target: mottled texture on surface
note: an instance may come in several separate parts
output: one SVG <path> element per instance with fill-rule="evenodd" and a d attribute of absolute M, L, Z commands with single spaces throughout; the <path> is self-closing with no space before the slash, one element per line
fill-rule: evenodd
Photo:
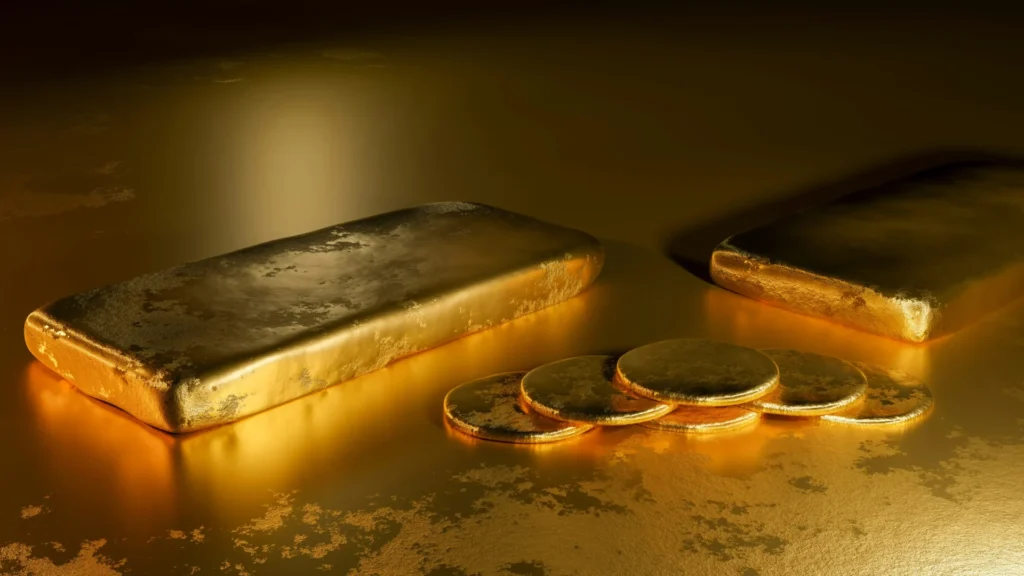
<path fill-rule="evenodd" d="M 837 19 L 832 4 L 804 5 L 800 16 L 748 1 L 763 19 L 738 17 L 733 3 L 722 3 L 723 20 L 712 23 L 693 10 L 684 25 L 627 32 L 623 24 L 461 29 L 389 44 L 386 39 L 182 62 L 0 93 L 0 196 L 25 173 L 30 194 L 86 195 L 97 186 L 90 171 L 119 159 L 135 199 L 60 212 L 1 204 L 4 214 L 26 214 L 0 222 L 0 432 L 4 438 L 0 498 L 0 574 L 215 576 L 575 576 L 634 574 L 645 576 L 823 576 L 1018 575 L 1024 563 L 1024 494 L 1024 307 L 1011 307 L 949 337 L 913 345 L 785 311 L 710 285 L 659 253 L 670 235 L 686 231 L 703 262 L 721 239 L 802 205 L 775 203 L 822 190 L 862 189 L 861 173 L 873 171 L 956 142 L 1024 154 L 1024 97 L 1019 24 L 1009 18 L 989 27 L 970 17 L 851 10 Z M 607 246 L 606 267 L 593 287 L 564 303 L 457 340 L 232 424 L 185 435 L 166 435 L 78 391 L 29 355 L 19 330 L 27 314 L 46 301 L 169 266 L 387 211 L 448 198 L 465 198 L 589 231 Z M 638 345 L 681 336 L 707 338 L 758 348 L 792 348 L 898 369 L 928 383 L 936 401 L 932 415 L 911 428 L 860 428 L 767 418 L 749 431 L 695 436 L 629 427 L 596 430 L 562 442 L 528 446 L 479 441 L 446 429 L 440 408 L 446 393 L 462 382 L 580 355 L 621 353 Z M 22 520 L 23 509 L 42 505 L 47 511 Z"/>
<path fill-rule="evenodd" d="M 1024 165 L 962 164 L 934 169 L 919 175 L 850 195 L 825 206 L 812 209 L 726 239 L 712 255 L 711 275 L 718 284 L 743 295 L 801 313 L 830 320 L 881 335 L 917 342 L 952 332 L 1019 297 L 1024 290 Z"/>
<path fill-rule="evenodd" d="M 642 423 L 645 427 L 657 430 L 700 434 L 732 431 L 746 428 L 757 424 L 760 419 L 760 413 L 741 406 L 706 407 L 702 406 L 689 406 L 681 405 L 667 415 L 655 420 Z"/>
<path fill-rule="evenodd" d="M 604 263 L 601 244 L 586 234 L 480 204 L 450 202 L 402 210 L 256 246 L 64 298 L 29 315 L 25 329 L 29 349 L 39 360 L 88 394 L 118 406 L 151 425 L 173 432 L 186 432 L 226 423 L 383 367 L 400 358 L 475 331 L 495 326 L 574 296 L 593 281 Z"/>
<path fill-rule="evenodd" d="M 932 393 L 924 383 L 913 376 L 901 371 L 863 363 L 853 364 L 865 374 L 867 381 L 866 393 L 862 402 L 850 409 L 821 416 L 826 421 L 857 425 L 904 425 L 912 423 L 928 415 L 934 406 Z"/>
<path fill-rule="evenodd" d="M 628 390 L 641 396 L 672 403 L 692 405 L 721 406 L 740 404 L 756 399 L 775 389 L 779 381 L 779 370 L 770 358 L 756 350 L 729 343 L 698 339 L 675 339 L 644 345 L 629 351 L 617 361 L 617 381 Z"/>
<path fill-rule="evenodd" d="M 770 349 L 762 351 L 778 365 L 781 383 L 775 390 L 752 402 L 751 407 L 766 413 L 791 416 L 817 416 L 841 411 L 863 400 L 867 389 L 867 383 L 864 373 L 854 365 L 838 358 L 795 350 Z"/>
<path fill-rule="evenodd" d="M 647 399 L 634 397 L 619 390 L 614 384 L 617 357 L 596 355 L 571 358 L 547 364 L 528 372 L 522 380 L 523 398 L 530 408 L 545 416 L 567 421 L 598 425 L 623 425 L 634 424 L 661 417 L 671 411 L 672 406 Z"/>
<path fill-rule="evenodd" d="M 552 419 L 535 413 L 523 404 L 520 396 L 520 383 L 525 373 L 517 372 L 490 376 L 462 384 L 448 393 L 444 401 L 444 414 L 448 423 L 461 432 L 484 439 L 506 442 L 531 444 L 558 441 L 578 435 L 591 429 L 591 425 L 571 423 Z"/>

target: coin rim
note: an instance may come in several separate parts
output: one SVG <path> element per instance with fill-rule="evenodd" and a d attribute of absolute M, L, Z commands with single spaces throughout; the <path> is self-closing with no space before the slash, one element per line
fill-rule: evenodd
<path fill-rule="evenodd" d="M 674 405 L 662 402 L 648 411 L 626 415 L 620 413 L 619 415 L 593 416 L 580 412 L 570 410 L 561 412 L 545 405 L 528 394 L 526 382 L 530 375 L 551 365 L 587 358 L 615 359 L 617 368 L 617 358 L 612 355 L 585 355 L 566 358 L 545 364 L 527 372 L 522 378 L 520 384 L 520 394 L 530 409 L 548 418 L 572 423 L 608 426 L 623 426 L 642 423 L 660 418 L 670 413 L 675 409 Z M 614 377 L 609 384 L 617 389 L 621 393 L 627 393 L 614 385 Z M 639 397 L 643 400 L 652 401 L 651 398 Z"/>
<path fill-rule="evenodd" d="M 885 417 L 880 416 L 863 418 L 848 416 L 838 413 L 823 415 L 821 420 L 839 424 L 859 426 L 886 426 L 908 424 L 924 417 L 934 409 L 934 396 L 926 383 L 914 377 L 921 383 L 920 387 L 927 392 L 927 402 L 917 406 L 909 412 L 897 415 Z M 891 371 L 882 366 L 858 362 L 849 362 L 859 368 L 867 378 L 867 374 L 862 367 L 879 368 L 886 371 Z"/>
<path fill-rule="evenodd" d="M 755 426 L 760 423 L 762 416 L 761 412 L 748 408 L 740 408 L 750 414 L 743 417 L 727 421 L 701 425 L 664 425 L 661 419 L 642 423 L 641 426 L 655 430 L 691 434 L 710 434 L 740 430 Z M 704 408 L 737 408 L 740 406 L 723 406 L 719 407 L 701 406 L 684 406 L 679 407 Z"/>
<path fill-rule="evenodd" d="M 839 412 L 863 400 L 866 395 L 867 387 L 867 375 L 854 363 L 835 356 L 785 348 L 771 348 L 760 350 L 766 354 L 772 351 L 789 351 L 835 359 L 852 367 L 861 374 L 863 382 L 859 394 L 848 396 L 828 404 L 820 403 L 809 406 L 801 406 L 797 407 L 777 403 L 767 404 L 761 399 L 751 402 L 752 407 L 761 412 L 767 414 L 783 416 L 810 417 L 822 416 Z M 781 369 L 779 367 L 780 377 L 780 386 L 784 386 L 781 382 L 782 378 Z"/>
<path fill-rule="evenodd" d="M 760 350 L 736 344 L 714 340 L 695 338 L 674 338 L 643 345 L 635 348 L 622 355 L 616 365 L 616 377 L 617 383 L 624 387 L 629 392 L 637 396 L 665 403 L 692 406 L 717 407 L 733 406 L 748 403 L 762 397 L 776 389 L 781 381 L 778 367 L 773 360 Z M 621 361 L 628 355 L 638 350 L 648 347 L 679 340 L 703 341 L 752 351 L 760 354 L 768 360 L 775 369 L 774 377 L 768 382 L 763 383 L 747 391 L 728 395 L 708 396 L 698 396 L 661 392 L 645 388 L 640 384 L 632 381 L 622 372 Z"/>
<path fill-rule="evenodd" d="M 517 375 L 524 376 L 526 372 L 515 371 L 494 374 L 461 383 L 447 392 L 443 402 L 443 412 L 445 420 L 453 429 L 473 437 L 491 441 L 519 444 L 537 444 L 560 441 L 580 435 L 593 429 L 594 426 L 563 421 L 555 421 L 567 425 L 567 427 L 550 433 L 540 432 L 530 432 L 520 436 L 492 432 L 486 428 L 461 419 L 453 415 L 449 406 L 449 400 L 452 394 L 462 387 L 501 376 Z"/>

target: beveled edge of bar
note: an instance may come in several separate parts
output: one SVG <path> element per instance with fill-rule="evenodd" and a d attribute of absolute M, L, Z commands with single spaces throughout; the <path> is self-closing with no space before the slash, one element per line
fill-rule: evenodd
<path fill-rule="evenodd" d="M 24 339 L 29 350 L 38 361 L 86 395 L 114 406 L 147 424 L 162 431 L 176 433 L 180 432 L 174 422 L 168 392 L 173 389 L 173 384 L 165 381 L 162 374 L 154 372 L 142 362 L 71 328 L 51 317 L 47 310 L 49 304 L 30 313 L 24 324 Z M 132 387 L 140 392 L 136 397 L 137 405 L 127 407 L 117 391 L 127 386 Z M 100 374 L 75 374 L 71 369 L 63 368 L 58 357 L 73 365 L 83 361 L 88 368 L 84 371 L 98 370 Z M 120 368 L 111 358 L 123 357 L 130 369 Z M 80 382 L 84 378 L 93 382 L 97 385 L 84 385 Z M 105 389 L 108 383 L 113 390 Z"/>
<path fill-rule="evenodd" d="M 733 245 L 731 236 L 717 246 L 711 256 L 709 270 L 712 280 L 721 287 L 754 300 L 804 315 L 829 321 L 871 333 L 913 343 L 922 343 L 942 335 L 942 313 L 937 303 L 919 299 L 888 296 L 868 287 L 780 263 L 775 263 L 764 257 L 749 253 Z M 795 300 L 792 294 L 815 295 L 832 293 L 828 301 L 809 306 L 809 300 Z M 826 308 L 839 311 L 839 315 L 825 313 Z"/>

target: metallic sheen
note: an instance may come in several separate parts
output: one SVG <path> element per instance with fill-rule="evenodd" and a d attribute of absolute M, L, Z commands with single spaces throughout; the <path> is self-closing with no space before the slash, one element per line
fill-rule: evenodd
<path fill-rule="evenodd" d="M 429 204 L 281 239 L 64 298 L 32 313 L 24 324 L 27 346 L 40 361 L 86 393 L 121 408 L 154 427 L 173 432 L 188 432 L 230 422 L 389 365 L 393 361 L 473 332 L 489 328 L 571 298 L 592 282 L 604 264 L 601 243 L 587 234 L 484 205 L 454 202 Z"/>
<path fill-rule="evenodd" d="M 287 49 L 228 49 L 225 57 L 146 64 L 135 42 L 146 32 L 117 18 L 108 37 L 83 21 L 75 26 L 123 52 L 132 68 L 78 68 L 73 78 L 17 86 L 4 66 L 0 119 L 0 422 L 4 440 L 0 493 L 0 573 L 16 576 L 145 576 L 688 575 L 763 576 L 1018 575 L 1024 565 L 1024 425 L 1024 306 L 1011 306 L 948 337 L 911 345 L 763 304 L 703 281 L 662 254 L 669 236 L 684 235 L 705 273 L 712 249 L 726 236 L 847 191 L 936 163 L 915 154 L 958 142 L 1024 156 L 1024 90 L 1017 21 L 970 5 L 957 14 L 944 3 L 928 13 L 880 7 L 836 14 L 832 5 L 805 3 L 799 14 L 770 2 L 722 3 L 647 27 L 632 19 L 546 18 L 536 26 L 507 21 L 412 30 L 407 37 L 364 34 Z M 608 254 L 596 284 L 566 302 L 452 342 L 245 419 L 194 434 L 169 435 L 81 392 L 31 357 L 19 327 L 41 302 L 246 246 L 449 197 L 465 198 L 587 231 L 601 239 Z M 907 428 L 819 425 L 816 419 L 769 417 L 737 433 L 683 434 L 632 426 L 604 428 L 559 442 L 530 445 L 483 441 L 446 427 L 441 406 L 446 393 L 463 382 L 586 354 L 616 354 L 644 344 L 685 335 L 756 347 L 798 349 L 905 371 L 927 383 L 936 398 L 932 415 Z M 49 51 L 71 68 L 56 32 L 23 45 L 25 56 Z M 112 2 L 79 3 L 78 14 L 110 15 Z M 300 2 L 274 12 L 293 22 Z M 219 3 L 224 14 L 253 4 Z"/>
<path fill-rule="evenodd" d="M 776 388 L 779 382 L 779 371 L 770 358 L 754 349 L 727 343 L 698 339 L 673 339 L 649 344 L 629 351 L 620 358 L 617 365 L 617 381 L 635 395 L 668 403 L 709 406 L 725 406 L 745 403 L 761 397 Z"/>
<path fill-rule="evenodd" d="M 641 423 L 661 417 L 672 411 L 673 406 L 643 398 L 634 397 L 619 390 L 614 385 L 617 358 L 613 356 L 594 355 L 571 358 L 547 364 L 528 372 L 522 381 L 522 398 L 532 410 L 547 417 L 573 422 L 598 425 L 625 425 Z"/>
<path fill-rule="evenodd" d="M 777 389 L 752 403 L 753 407 L 765 413 L 790 416 L 818 416 L 840 411 L 856 403 L 864 398 L 867 386 L 865 375 L 853 364 L 834 357 L 793 350 L 765 350 L 764 353 L 771 357 L 779 367 L 781 382 Z"/>
<path fill-rule="evenodd" d="M 444 399 L 444 412 L 447 422 L 458 431 L 483 439 L 505 442 L 531 444 L 558 441 L 581 434 L 591 429 L 591 425 L 571 423 L 553 419 L 534 413 L 522 403 L 520 396 L 520 382 L 525 373 L 517 372 L 489 376 L 460 385 L 449 392 Z"/>
<path fill-rule="evenodd" d="M 713 252 L 710 268 L 714 282 L 734 292 L 806 315 L 819 317 L 880 335 L 918 343 L 956 331 L 1024 294 L 1024 167 L 1017 165 L 983 164 L 958 164 L 936 169 L 879 187 L 855 193 L 831 204 L 803 212 L 728 238 Z"/>
<path fill-rule="evenodd" d="M 732 431 L 743 429 L 758 423 L 760 416 L 758 412 L 739 406 L 708 407 L 702 406 L 680 406 L 669 414 L 658 419 L 642 423 L 642 426 L 654 429 L 668 431 L 699 434 Z"/>
<path fill-rule="evenodd" d="M 932 393 L 921 380 L 901 371 L 863 363 L 854 363 L 867 376 L 867 391 L 864 401 L 857 406 L 842 412 L 821 416 L 822 420 L 833 422 L 862 426 L 881 426 L 909 424 L 925 417 L 930 413 L 934 405 Z"/>

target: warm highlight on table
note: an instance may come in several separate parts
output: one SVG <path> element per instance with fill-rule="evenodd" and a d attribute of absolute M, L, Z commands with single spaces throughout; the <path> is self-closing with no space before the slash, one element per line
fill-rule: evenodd
<path fill-rule="evenodd" d="M 727 237 L 941 161 L 951 144 L 1024 155 L 1024 86 L 1001 24 L 959 18 L 942 21 L 895 13 L 882 18 L 853 16 L 804 25 L 781 18 L 774 24 L 684 19 L 674 25 L 585 22 L 442 30 L 143 65 L 3 91 L 0 95 L 0 431 L 4 443 L 0 493 L 0 574 L 252 576 L 283 574 L 422 575 L 729 574 L 1015 574 L 1024 563 L 1024 496 L 1024 307 L 1012 303 L 943 337 L 916 344 L 802 315 L 725 290 L 706 278 L 712 250 Z M 475 333 L 226 425 L 186 434 L 168 435 L 82 393 L 34 358 L 23 342 L 23 321 L 32 311 L 59 298 L 265 242 L 424 203 L 454 200 L 478 202 L 592 234 L 605 246 L 605 267 L 594 285 L 562 303 Z M 599 428 L 552 444 L 516 445 L 474 439 L 444 424 L 444 396 L 462 383 L 580 356 L 612 355 L 673 338 L 704 338 L 758 349 L 796 349 L 896 371 L 893 392 L 866 401 L 925 402 L 924 417 L 864 426 L 764 415 L 727 433 L 685 434 L 635 425 Z M 683 267 L 665 254 L 670 241 L 681 239 Z M 932 398 L 914 393 L 920 381 Z"/>

